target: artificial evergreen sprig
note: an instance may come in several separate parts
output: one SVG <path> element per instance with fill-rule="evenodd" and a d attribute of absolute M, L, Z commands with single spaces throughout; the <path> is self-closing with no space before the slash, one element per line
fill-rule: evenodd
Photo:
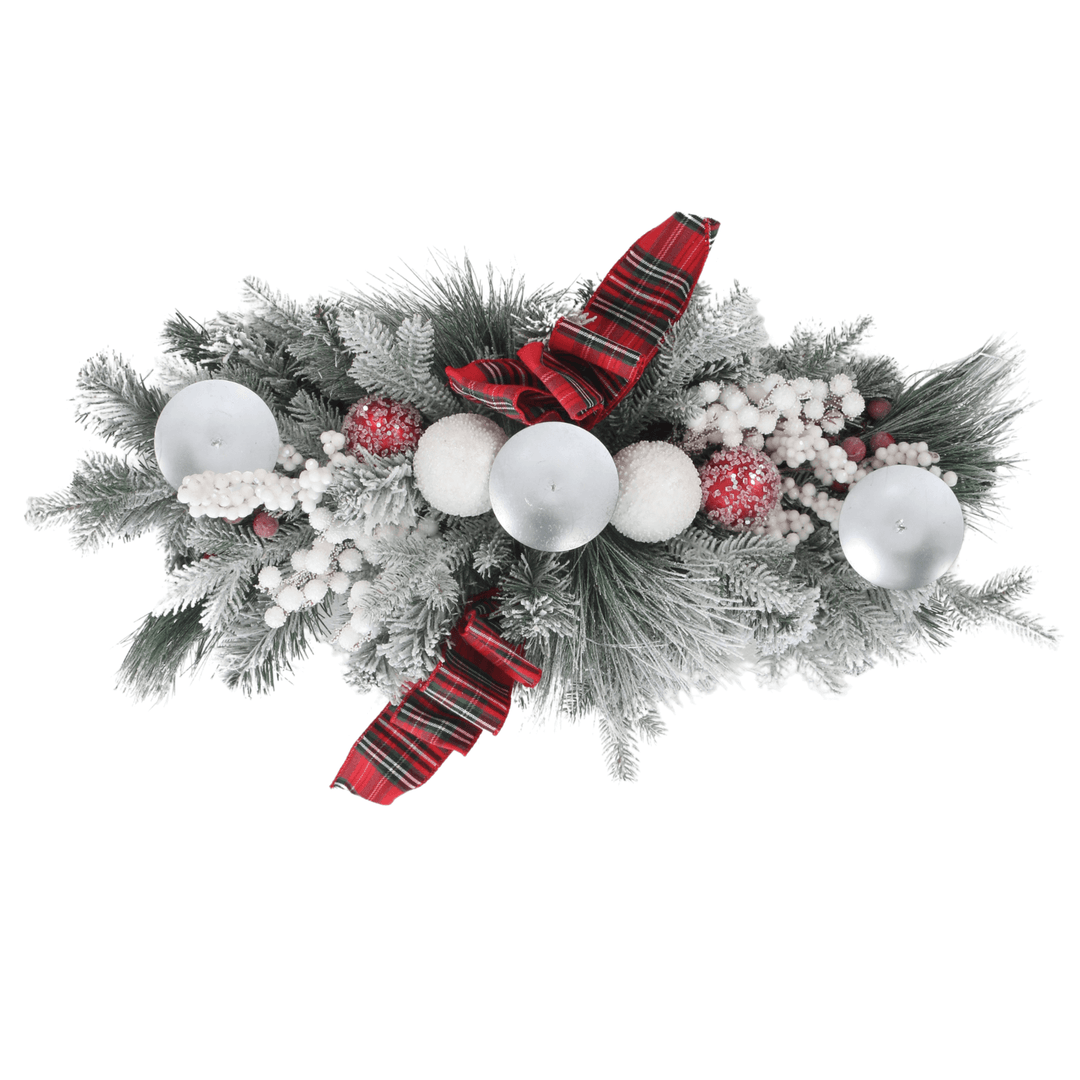
<path fill-rule="evenodd" d="M 997 509 L 997 487 L 1003 471 L 1014 467 L 1020 459 L 1006 451 L 1017 418 L 1030 406 L 1018 393 L 1020 356 L 997 338 L 960 361 L 917 375 L 906 382 L 893 398 L 891 411 L 880 421 L 868 427 L 867 437 L 880 430 L 887 430 L 898 440 L 929 442 L 959 478 L 954 492 L 968 512 L 968 521 L 978 528 L 979 520 L 991 517 Z"/>
<path fill-rule="evenodd" d="M 165 481 L 156 468 L 101 452 L 91 452 L 79 463 L 69 487 L 51 495 L 30 498 L 26 517 L 29 523 L 38 528 L 56 525 L 67 525 L 78 550 L 89 552 L 116 541 L 129 541 L 151 530 L 159 529 L 168 532 L 173 524 L 187 517 L 186 510 L 176 501 L 175 492 Z"/>
<path fill-rule="evenodd" d="M 434 332 L 433 365 L 438 373 L 445 367 L 462 367 L 483 356 L 513 356 L 527 341 L 544 338 L 559 315 L 567 315 L 583 302 L 580 291 L 555 289 L 549 286 L 527 292 L 522 278 L 498 277 L 492 266 L 487 266 L 486 281 L 480 278 L 468 257 L 460 263 L 444 258 L 438 273 L 426 278 L 411 272 L 394 278 L 369 294 L 355 293 L 342 296 L 344 306 L 359 313 L 375 315 L 386 327 L 397 329 L 405 320 L 418 315 L 430 323 Z M 469 411 L 469 402 L 458 400 L 454 411 Z"/>

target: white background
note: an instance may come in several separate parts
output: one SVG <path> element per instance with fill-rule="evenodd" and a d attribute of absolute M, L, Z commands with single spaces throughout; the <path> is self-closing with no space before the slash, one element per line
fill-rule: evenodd
<path fill-rule="evenodd" d="M 373 5 L 53 5 L 6 17 L 3 51 L 3 286 L 6 395 L 4 549 L 3 887 L 0 1070 L 13 1077 L 639 1077 L 1077 1077 L 1078 939 L 1075 516 L 1068 477 L 1076 462 L 1076 78 L 1066 4 L 904 4 L 753 5 L 753 12 L 628 4 L 615 17 L 590 2 L 515 9 L 497 4 L 414 5 L 392 16 Z M 62 488 L 88 439 L 72 422 L 73 377 L 86 357 L 112 348 L 149 372 L 165 318 L 236 309 L 246 273 L 301 299 L 462 253 L 540 284 L 605 272 L 634 239 L 679 208 L 723 223 L 703 278 L 722 292 L 737 278 L 758 295 L 772 340 L 785 341 L 796 322 L 876 316 L 868 345 L 914 371 L 955 360 L 1000 333 L 1028 353 L 1023 390 L 1035 399 L 1015 446 L 1027 462 L 1004 486 L 1003 522 L 966 544 L 957 569 L 972 582 L 1027 564 L 1039 583 L 1027 606 L 1066 633 L 1056 651 L 988 630 L 826 699 L 802 685 L 725 692 L 675 711 L 667 738 L 644 750 L 638 784 L 609 781 L 594 730 L 535 726 L 522 714 L 388 809 L 327 789 L 348 748 L 383 703 L 345 689 L 333 658 L 319 654 L 272 697 L 249 701 L 204 677 L 161 706 L 134 704 L 113 689 L 121 643 L 163 591 L 162 559 L 151 540 L 80 558 L 63 532 L 34 533 L 22 521 L 26 496 Z"/>

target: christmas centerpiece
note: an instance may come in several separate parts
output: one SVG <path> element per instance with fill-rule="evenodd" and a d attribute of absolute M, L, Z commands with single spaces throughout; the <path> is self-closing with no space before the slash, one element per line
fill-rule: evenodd
<path fill-rule="evenodd" d="M 298 305 L 249 279 L 249 310 L 197 322 L 179 314 L 165 325 L 165 355 L 151 383 L 118 357 L 97 356 L 78 374 L 79 419 L 121 452 L 86 456 L 66 491 L 32 500 L 27 519 L 37 526 L 65 522 L 83 550 L 153 532 L 166 553 L 166 593 L 132 636 L 119 681 L 137 696 L 167 696 L 179 674 L 212 663 L 228 686 L 263 693 L 318 641 L 342 654 L 346 682 L 359 690 L 380 689 L 390 701 L 355 743 L 333 783 L 382 804 L 426 781 L 452 750 L 466 754 L 483 732 L 498 733 L 514 700 L 531 709 L 597 720 L 614 775 L 634 776 L 636 742 L 662 733 L 658 709 L 688 691 L 710 691 L 752 668 L 769 685 L 795 672 L 833 692 L 879 659 L 899 660 L 920 645 L 941 646 L 956 630 L 996 621 L 1042 641 L 1053 634 L 1013 606 L 1030 584 L 1025 571 L 1009 571 L 976 588 L 950 573 L 967 528 L 989 517 L 1011 424 L 1023 407 L 1013 396 L 1018 358 L 997 341 L 948 366 L 907 378 L 891 359 L 858 351 L 868 318 L 826 335 L 800 329 L 785 346 L 769 344 L 752 297 L 739 285 L 720 301 L 697 283 L 718 224 L 677 213 L 641 238 L 597 286 L 528 292 L 520 281 L 480 280 L 468 262 L 433 280 Z"/>

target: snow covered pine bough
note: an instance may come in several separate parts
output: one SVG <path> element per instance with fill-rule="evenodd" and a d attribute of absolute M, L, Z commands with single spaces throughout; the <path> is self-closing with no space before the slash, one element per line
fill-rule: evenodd
<path fill-rule="evenodd" d="M 959 629 L 996 621 L 1042 641 L 1054 634 L 1013 606 L 1030 585 L 1026 571 L 1009 571 L 976 588 L 950 574 L 966 530 L 990 517 L 1012 422 L 1025 406 L 1015 396 L 1018 357 L 996 341 L 945 367 L 907 378 L 891 359 L 857 351 L 869 318 L 826 334 L 799 329 L 785 346 L 770 345 L 751 296 L 738 285 L 721 301 L 696 284 L 719 226 L 713 220 L 677 213 L 639 239 L 597 286 L 527 291 L 520 280 L 479 277 L 467 260 L 428 280 L 403 281 L 382 291 L 295 303 L 248 279 L 249 310 L 197 323 L 179 314 L 165 325 L 165 355 L 149 383 L 119 357 L 97 356 L 78 374 L 78 420 L 121 452 L 87 454 L 65 491 L 31 500 L 28 518 L 35 526 L 64 522 L 83 551 L 153 531 L 166 552 L 166 596 L 131 636 L 120 683 L 139 697 L 167 696 L 179 674 L 212 662 L 228 686 L 264 693 L 317 641 L 341 651 L 348 685 L 383 691 L 390 701 L 353 745 L 333 784 L 383 804 L 424 783 L 453 750 L 466 754 L 483 732 L 498 733 L 515 697 L 529 709 L 597 720 L 612 774 L 633 778 L 637 743 L 664 731 L 657 708 L 690 691 L 708 692 L 752 668 L 766 685 L 797 672 L 830 692 L 880 659 L 899 660 L 921 645 L 941 646 Z"/>

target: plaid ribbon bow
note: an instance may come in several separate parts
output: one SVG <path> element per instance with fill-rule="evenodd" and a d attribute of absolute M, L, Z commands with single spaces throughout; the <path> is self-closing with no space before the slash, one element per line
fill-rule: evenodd
<path fill-rule="evenodd" d="M 506 642 L 486 619 L 497 606 L 494 589 L 470 600 L 444 649 L 444 658 L 427 679 L 411 688 L 399 705 L 388 704 L 355 743 L 332 784 L 376 803 L 387 805 L 400 795 L 422 785 L 454 750 L 466 755 L 484 730 L 497 735 L 509 712 L 513 683 L 534 687 L 541 677 L 541 670 L 524 659 L 521 647 Z"/>
<path fill-rule="evenodd" d="M 515 359 L 479 360 L 462 367 L 444 369 L 452 388 L 460 395 L 527 424 L 566 418 L 588 430 L 610 413 L 635 384 L 654 356 L 666 331 L 684 313 L 719 226 L 711 219 L 677 213 L 639 239 L 610 271 L 579 315 L 558 319 L 547 342 L 533 341 L 519 350 Z"/>

